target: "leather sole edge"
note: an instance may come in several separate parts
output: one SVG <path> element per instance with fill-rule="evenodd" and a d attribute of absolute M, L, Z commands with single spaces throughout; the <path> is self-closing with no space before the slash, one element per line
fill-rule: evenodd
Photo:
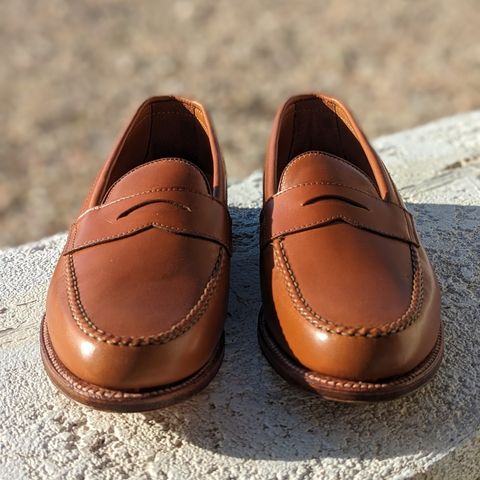
<path fill-rule="evenodd" d="M 125 391 L 110 389 L 88 383 L 78 377 L 68 370 L 58 358 L 50 341 L 45 317 L 42 318 L 40 334 L 40 347 L 43 364 L 50 380 L 66 396 L 78 402 L 98 410 L 117 412 L 139 412 L 160 409 L 180 402 L 203 390 L 215 376 L 221 366 L 224 355 L 224 333 L 217 345 L 211 358 L 203 367 L 190 377 L 174 384 L 133 391 Z"/>
<path fill-rule="evenodd" d="M 444 349 L 443 332 L 441 328 L 434 347 L 427 357 L 416 367 L 405 375 L 394 377 L 376 382 L 364 382 L 327 376 L 307 369 L 283 352 L 268 332 L 264 318 L 262 308 L 259 313 L 258 324 L 258 339 L 262 352 L 276 372 L 286 380 L 307 390 L 312 391 L 325 399 L 341 402 L 377 402 L 395 399 L 411 393 L 427 383 L 435 374 L 441 363 Z"/>

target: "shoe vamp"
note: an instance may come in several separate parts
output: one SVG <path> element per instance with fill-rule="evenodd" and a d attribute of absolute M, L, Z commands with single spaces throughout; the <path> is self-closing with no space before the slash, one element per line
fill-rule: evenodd
<path fill-rule="evenodd" d="M 283 249 L 298 286 L 296 293 L 314 314 L 336 324 L 360 327 L 377 327 L 396 320 L 404 314 L 410 304 L 412 288 L 412 264 L 410 247 L 406 243 L 388 238 L 342 223 L 331 225 L 298 233 L 287 237 L 282 241 Z"/>
<path fill-rule="evenodd" d="M 198 303 L 206 300 L 202 295 L 215 267 L 221 247 L 206 240 L 164 232 L 154 227 L 136 235 L 82 250 L 73 255 L 73 262 L 81 306 L 88 318 L 97 328 L 115 335 L 136 337 L 153 335 L 164 332 L 184 319 Z"/>

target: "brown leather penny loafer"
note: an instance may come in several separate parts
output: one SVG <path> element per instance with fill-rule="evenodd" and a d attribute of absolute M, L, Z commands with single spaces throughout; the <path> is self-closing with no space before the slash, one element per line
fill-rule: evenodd
<path fill-rule="evenodd" d="M 387 171 L 346 107 L 336 99 L 316 94 L 293 97 L 288 100 L 276 116 L 265 163 L 264 200 L 261 223 L 261 268 L 263 307 L 259 321 L 259 339 L 263 352 L 276 370 L 286 379 L 314 391 L 328 399 L 344 401 L 371 401 L 392 399 L 412 391 L 430 379 L 440 364 L 443 350 L 439 287 L 425 251 L 420 243 L 412 217 L 405 207 Z"/>
<path fill-rule="evenodd" d="M 226 201 L 226 177 L 224 164 L 208 114 L 199 103 L 177 97 L 156 97 L 147 100 L 139 108 L 98 177 L 86 199 L 80 215 L 71 227 L 66 245 L 53 275 L 48 293 L 46 313 L 41 332 L 41 348 L 43 361 L 51 380 L 67 395 L 78 401 L 100 409 L 119 411 L 138 411 L 159 408 L 179 401 L 205 387 L 216 373 L 222 361 L 224 348 L 223 327 L 227 304 L 231 242 L 231 226 Z"/>

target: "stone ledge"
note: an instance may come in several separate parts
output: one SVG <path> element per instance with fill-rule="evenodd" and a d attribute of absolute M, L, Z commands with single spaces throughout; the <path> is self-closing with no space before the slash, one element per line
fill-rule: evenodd
<path fill-rule="evenodd" d="M 406 399 L 378 405 L 351 405 L 328 403 L 287 384 L 272 371 L 260 353 L 256 339 L 256 318 L 260 303 L 258 284 L 257 240 L 261 181 L 260 172 L 230 187 L 235 246 L 229 313 L 226 326 L 226 359 L 217 377 L 203 393 L 180 405 L 149 414 L 116 415 L 89 410 L 66 399 L 49 384 L 41 366 L 37 339 L 48 281 L 66 236 L 59 235 L 0 253 L 0 478 L 157 478 L 174 479 L 273 478 L 290 479 L 329 478 L 341 479 L 410 478 L 480 478 L 480 329 L 478 325 L 480 289 L 480 112 L 471 112 L 376 140 L 375 144 L 415 216 L 421 234 L 437 272 L 443 291 L 443 315 L 446 337 L 446 359 L 433 383 Z"/>

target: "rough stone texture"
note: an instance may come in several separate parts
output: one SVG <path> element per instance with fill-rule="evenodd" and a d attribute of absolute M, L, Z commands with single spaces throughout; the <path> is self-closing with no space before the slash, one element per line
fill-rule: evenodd
<path fill-rule="evenodd" d="M 260 303 L 258 283 L 257 241 L 261 178 L 259 172 L 230 188 L 235 244 L 229 314 L 226 326 L 226 359 L 217 377 L 205 391 L 185 403 L 155 413 L 120 415 L 92 411 L 65 398 L 48 383 L 39 359 L 38 332 L 49 277 L 65 237 L 61 235 L 0 253 L 0 478 L 109 478 L 217 479 L 232 478 L 311 479 L 443 478 L 478 479 L 480 475 L 480 374 L 479 359 L 480 331 L 478 327 L 480 286 L 480 111 L 439 121 L 421 128 L 378 139 L 374 144 L 390 169 L 413 213 L 442 285 L 447 356 L 435 381 L 410 397 L 385 404 L 347 405 L 323 401 L 287 384 L 274 373 L 260 353 L 256 339 L 256 318 Z"/>

